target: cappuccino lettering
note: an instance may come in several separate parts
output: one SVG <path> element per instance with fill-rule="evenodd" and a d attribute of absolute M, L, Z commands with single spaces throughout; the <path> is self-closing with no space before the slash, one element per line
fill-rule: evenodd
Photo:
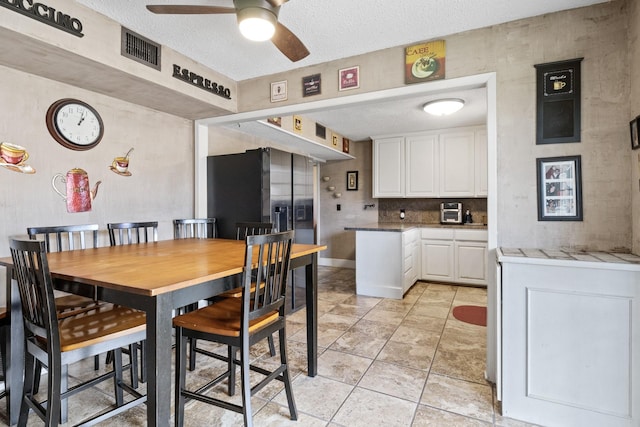
<path fill-rule="evenodd" d="M 4 7 L 36 20 L 64 31 L 79 37 L 85 36 L 82 32 L 83 28 L 81 21 L 78 19 L 62 12 L 58 11 L 54 8 L 39 2 L 35 2 L 32 0 L 0 0 L 0 6 Z"/>

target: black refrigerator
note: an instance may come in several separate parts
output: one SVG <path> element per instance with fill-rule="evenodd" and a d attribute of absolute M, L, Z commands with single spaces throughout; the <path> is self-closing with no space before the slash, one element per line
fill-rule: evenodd
<path fill-rule="evenodd" d="M 208 217 L 216 218 L 218 237 L 236 239 L 235 222 L 273 222 L 276 231 L 295 230 L 295 243 L 315 243 L 314 212 L 313 202 L 314 180 L 313 162 L 306 157 L 270 148 L 261 148 L 236 154 L 209 156 L 207 168 L 207 199 Z M 295 311 L 305 306 L 305 282 L 304 267 L 292 271 L 287 288 L 287 312 Z"/>

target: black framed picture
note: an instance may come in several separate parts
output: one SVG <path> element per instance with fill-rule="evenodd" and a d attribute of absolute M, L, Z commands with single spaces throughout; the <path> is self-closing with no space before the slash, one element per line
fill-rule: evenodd
<path fill-rule="evenodd" d="M 633 150 L 640 148 L 640 144 L 638 131 L 639 127 L 640 116 L 638 116 L 630 122 L 630 130 L 631 146 Z"/>
<path fill-rule="evenodd" d="M 535 65 L 536 71 L 537 114 L 536 123 L 536 144 L 546 144 L 580 142 L 581 136 L 581 77 L 580 66 L 583 58 L 574 59 Z"/>
<path fill-rule="evenodd" d="M 583 221 L 581 178 L 581 156 L 566 156 L 564 157 L 538 158 L 537 163 L 538 221 Z"/>
<path fill-rule="evenodd" d="M 357 191 L 358 189 L 358 171 L 348 171 L 347 174 L 347 190 L 350 191 Z"/>

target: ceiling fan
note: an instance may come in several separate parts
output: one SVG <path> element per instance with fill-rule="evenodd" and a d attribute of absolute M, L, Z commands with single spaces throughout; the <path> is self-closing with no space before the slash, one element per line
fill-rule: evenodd
<path fill-rule="evenodd" d="M 233 0 L 234 8 L 228 7 L 197 5 L 146 5 L 148 10 L 157 14 L 221 14 L 236 13 L 240 30 L 243 35 L 251 40 L 262 41 L 270 39 L 275 46 L 288 58 L 293 62 L 299 61 L 309 55 L 309 51 L 295 34 L 277 20 L 280 7 L 289 0 Z"/>

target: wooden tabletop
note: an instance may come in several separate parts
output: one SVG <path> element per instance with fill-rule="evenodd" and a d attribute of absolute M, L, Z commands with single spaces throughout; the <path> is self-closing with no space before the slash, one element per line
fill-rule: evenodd
<path fill-rule="evenodd" d="M 153 296 L 201 283 L 241 273 L 244 263 L 245 241 L 218 239 L 177 239 L 158 242 L 51 253 L 47 256 L 51 273 L 54 278 L 77 282 L 149 296 Z M 325 249 L 324 245 L 294 244 L 292 248 L 292 259 L 315 253 Z M 10 257 L 0 258 L 0 265 L 13 265 Z"/>

